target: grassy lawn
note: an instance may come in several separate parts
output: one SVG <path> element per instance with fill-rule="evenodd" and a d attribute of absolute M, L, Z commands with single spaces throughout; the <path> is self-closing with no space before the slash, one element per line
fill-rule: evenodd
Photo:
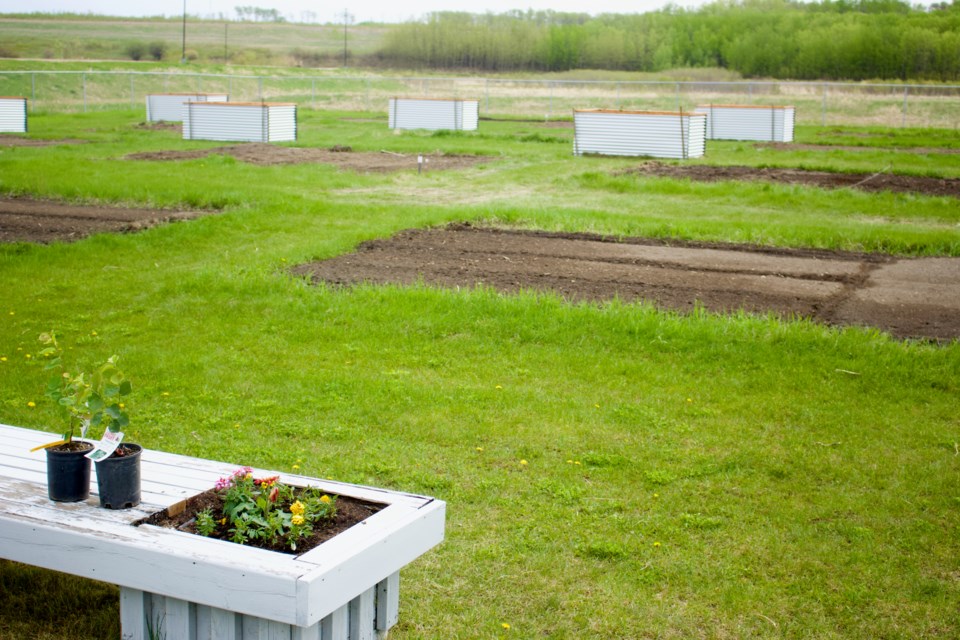
<path fill-rule="evenodd" d="M 88 140 L 78 145 L 0 151 L 0 193 L 86 202 L 217 209 L 219 214 L 126 235 L 100 235 L 67 245 L 0 245 L 0 422 L 56 431 L 58 417 L 42 396 L 45 375 L 32 361 L 41 331 L 56 329 L 72 358 L 86 366 L 116 352 L 135 387 L 128 438 L 150 448 L 353 482 L 436 496 L 448 502 L 446 542 L 404 570 L 400 621 L 390 638 L 947 638 L 960 636 L 960 346 L 899 342 L 869 329 L 838 329 L 751 315 L 667 314 L 641 304 L 571 305 L 549 295 L 366 286 L 348 290 L 312 285 L 287 275 L 289 265 L 351 251 L 359 242 L 405 229 L 465 220 L 530 228 L 960 257 L 960 210 L 955 199 L 743 183 L 719 184 L 612 175 L 638 160 L 572 157 L 572 131 L 519 122 L 482 122 L 478 133 L 390 132 L 383 113 L 300 111 L 300 146 L 352 145 L 354 151 L 488 154 L 492 161 L 465 171 L 362 175 L 323 165 L 257 167 L 223 157 L 164 163 L 123 161 L 129 152 L 221 146 L 139 128 L 143 111 L 31 115 L 31 136 Z M 88 583 L 0 563 L 0 638 L 114 638 L 116 627 L 89 624 L 68 612 Z M 874 172 L 960 177 L 960 156 L 878 151 L 770 151 L 742 143 L 710 143 L 704 162 Z M 908 147 L 959 147 L 956 130 L 833 130 L 804 127 L 797 141 Z M 98 585 L 90 597 L 112 612 L 112 591 Z"/>

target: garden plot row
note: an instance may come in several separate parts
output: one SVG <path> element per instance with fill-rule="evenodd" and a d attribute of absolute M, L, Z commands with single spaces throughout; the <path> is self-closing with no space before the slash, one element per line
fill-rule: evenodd
<path fill-rule="evenodd" d="M 687 159 L 703 157 L 707 140 L 743 140 L 777 142 L 792 142 L 796 110 L 791 106 L 710 105 L 700 105 L 692 112 L 631 111 L 594 109 L 574 111 L 574 155 L 587 154 Z M 295 103 L 231 102 L 226 94 L 149 94 L 146 99 L 147 121 L 182 121 L 183 139 L 249 142 L 279 142 L 297 140 L 297 107 Z M 455 99 L 391 98 L 388 104 L 388 126 L 395 130 L 415 129 L 468 131 L 477 130 L 479 122 L 479 100 Z M 26 100 L 22 98 L 0 98 L 0 131 L 25 132 L 27 128 Z"/>

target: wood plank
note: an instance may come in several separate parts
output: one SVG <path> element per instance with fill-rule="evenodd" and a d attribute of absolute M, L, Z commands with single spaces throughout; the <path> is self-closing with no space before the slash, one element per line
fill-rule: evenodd
<path fill-rule="evenodd" d="M 376 630 L 384 633 L 398 622 L 399 615 L 400 573 L 399 571 L 377 584 L 376 613 Z"/>
<path fill-rule="evenodd" d="M 146 612 L 145 607 L 145 595 L 142 591 L 125 587 L 120 587 L 121 640 L 150 640 L 145 633 Z"/>
<path fill-rule="evenodd" d="M 321 636 L 322 640 L 348 640 L 349 632 L 349 605 L 346 604 L 332 612 L 321 621 Z"/>
<path fill-rule="evenodd" d="M 375 640 L 375 600 L 376 588 L 371 588 L 349 603 L 349 640 Z"/>

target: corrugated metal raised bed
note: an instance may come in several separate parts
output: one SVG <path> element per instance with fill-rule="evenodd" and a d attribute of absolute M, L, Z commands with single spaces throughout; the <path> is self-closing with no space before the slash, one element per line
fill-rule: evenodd
<path fill-rule="evenodd" d="M 239 103 L 190 102 L 185 105 L 183 127 L 183 139 L 192 140 L 236 141 L 249 142 L 279 142 L 297 140 L 297 108 L 295 103 Z"/>
<path fill-rule="evenodd" d="M 188 102 L 228 102 L 228 95 L 224 93 L 168 93 L 166 94 L 147 94 L 146 99 L 147 121 L 152 122 L 162 121 L 173 122 L 182 122 L 184 106 Z"/>
<path fill-rule="evenodd" d="M 403 98 L 391 98 L 388 105 L 389 113 L 388 119 L 390 129 L 466 130 L 477 130 L 479 120 L 479 101 L 459 99 Z"/>
<path fill-rule="evenodd" d="M 20 97 L 0 97 L 0 132 L 4 132 L 23 133 L 27 132 L 27 102 L 26 98 Z"/>
<path fill-rule="evenodd" d="M 704 114 L 680 112 L 592 110 L 574 110 L 575 135 L 574 140 L 574 155 L 590 154 L 620 156 L 644 156 L 683 159 L 701 157 L 705 151 L 706 118 Z"/>
<path fill-rule="evenodd" d="M 709 104 L 696 106 L 696 111 L 707 115 L 707 139 L 720 140 L 767 141 L 774 142 L 792 142 L 794 138 L 795 108 L 790 106 L 732 105 L 719 105 Z"/>

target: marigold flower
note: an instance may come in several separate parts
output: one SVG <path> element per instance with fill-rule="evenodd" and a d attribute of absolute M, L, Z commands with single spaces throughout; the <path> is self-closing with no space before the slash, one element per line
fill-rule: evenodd
<path fill-rule="evenodd" d="M 328 504 L 331 502 L 331 498 L 327 495 L 323 495 L 320 499 L 320 501 L 326 504 Z"/>
<path fill-rule="evenodd" d="M 303 504 L 297 499 L 290 507 L 291 514 L 295 514 L 295 516 L 301 516 L 305 513 L 305 508 Z"/>
<path fill-rule="evenodd" d="M 297 525 L 299 525 L 298 526 L 303 524 L 305 520 L 303 516 L 301 515 L 293 515 L 291 519 L 292 524 Z"/>

